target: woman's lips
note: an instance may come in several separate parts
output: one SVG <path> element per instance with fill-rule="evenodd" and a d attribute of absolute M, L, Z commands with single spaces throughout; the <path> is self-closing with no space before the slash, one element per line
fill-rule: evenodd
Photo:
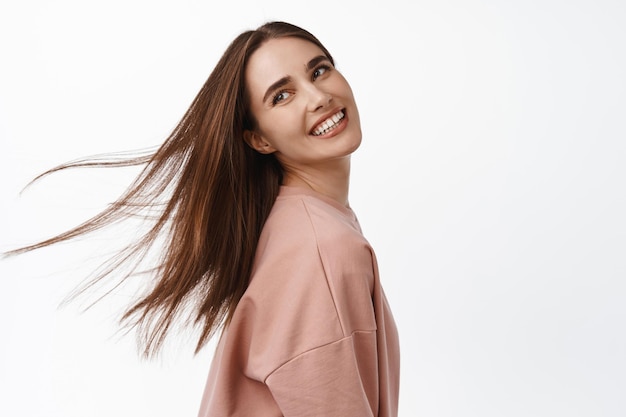
<path fill-rule="evenodd" d="M 326 117 L 311 130 L 311 134 L 314 136 L 322 136 L 337 128 L 345 117 L 345 109 L 341 109 Z"/>

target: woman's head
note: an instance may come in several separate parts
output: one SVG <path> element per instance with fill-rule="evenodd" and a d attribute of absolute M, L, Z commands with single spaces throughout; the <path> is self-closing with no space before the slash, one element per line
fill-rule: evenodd
<path fill-rule="evenodd" d="M 275 155 L 287 175 L 313 177 L 318 173 L 332 168 L 338 161 L 344 167 L 350 155 L 360 144 L 361 132 L 358 112 L 351 88 L 340 72 L 335 69 L 331 60 L 319 46 L 301 38 L 284 37 L 267 40 L 251 55 L 247 63 L 245 73 L 248 110 L 254 120 L 254 126 L 244 132 L 245 141 L 259 153 Z"/>
<path fill-rule="evenodd" d="M 314 35 L 296 26 L 282 22 L 270 22 L 254 30 L 244 32 L 234 39 L 225 52 L 199 95 L 205 92 L 204 105 L 199 106 L 205 113 L 202 125 L 217 128 L 214 132 L 223 138 L 227 154 L 234 158 L 232 164 L 243 164 L 255 170 L 278 172 L 281 182 L 284 169 L 296 159 L 318 158 L 338 152 L 351 153 L 360 144 L 360 126 L 357 109 L 349 86 L 341 74 L 334 69 L 334 60 L 329 52 Z M 341 131 L 332 124 L 333 118 L 341 125 L 349 121 L 352 139 L 350 144 L 336 145 L 334 149 L 328 149 L 329 138 Z M 289 131 L 306 130 L 303 135 L 289 144 L 301 145 L 299 149 L 285 149 L 284 138 Z M 286 99 L 279 104 L 273 96 L 269 107 L 266 95 L 269 86 L 281 86 L 270 93 L 274 95 L 282 91 Z M 215 147 L 204 151 L 215 154 Z M 303 115 L 304 107 L 308 107 L 307 115 Z M 332 131 L 321 132 L 324 126 Z M 313 105 L 315 99 L 324 103 Z M 327 150 L 320 146 L 323 142 Z"/>

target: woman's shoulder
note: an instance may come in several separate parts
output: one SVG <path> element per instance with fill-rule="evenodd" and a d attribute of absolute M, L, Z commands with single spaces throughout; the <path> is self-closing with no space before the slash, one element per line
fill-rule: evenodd
<path fill-rule="evenodd" d="M 371 269 L 372 249 L 362 233 L 358 222 L 351 209 L 308 190 L 300 189 L 289 189 L 288 192 L 281 192 L 266 223 L 258 245 L 257 261 L 265 261 L 273 258 L 280 259 L 281 264 L 293 263 L 300 264 L 314 262 L 320 263 L 327 272 L 337 267 L 343 269 L 342 265 L 357 263 Z"/>
<path fill-rule="evenodd" d="M 268 225 L 273 228 L 283 229 L 290 232 L 297 230 L 300 237 L 308 236 L 306 232 L 312 233 L 319 238 L 330 235 L 337 237 L 347 231 L 351 234 L 361 235 L 361 230 L 355 215 L 351 209 L 324 195 L 309 189 L 283 186 L 267 221 Z"/>

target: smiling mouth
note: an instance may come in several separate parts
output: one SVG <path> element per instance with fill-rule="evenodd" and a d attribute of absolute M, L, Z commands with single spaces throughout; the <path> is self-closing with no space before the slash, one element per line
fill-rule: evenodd
<path fill-rule="evenodd" d="M 321 123 L 312 131 L 312 135 L 316 136 L 320 136 L 327 133 L 336 128 L 345 117 L 344 108 Z"/>

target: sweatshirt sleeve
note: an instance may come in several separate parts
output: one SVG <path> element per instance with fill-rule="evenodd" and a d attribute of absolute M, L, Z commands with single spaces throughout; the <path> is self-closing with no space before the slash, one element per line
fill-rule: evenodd
<path fill-rule="evenodd" d="M 303 203 L 298 213 L 281 216 L 281 229 L 262 244 L 267 244 L 251 285 L 264 287 L 256 297 L 245 301 L 250 316 L 255 316 L 250 331 L 249 372 L 265 382 L 284 416 L 376 416 L 378 404 L 378 378 L 376 326 L 372 300 L 373 265 L 369 247 L 358 229 L 329 216 L 325 211 Z"/>
<path fill-rule="evenodd" d="M 269 376 L 266 382 L 284 416 L 327 416 L 360 417 L 377 416 L 377 397 L 376 338 L 374 332 L 356 332 L 351 336 L 301 354 L 279 368 Z"/>

